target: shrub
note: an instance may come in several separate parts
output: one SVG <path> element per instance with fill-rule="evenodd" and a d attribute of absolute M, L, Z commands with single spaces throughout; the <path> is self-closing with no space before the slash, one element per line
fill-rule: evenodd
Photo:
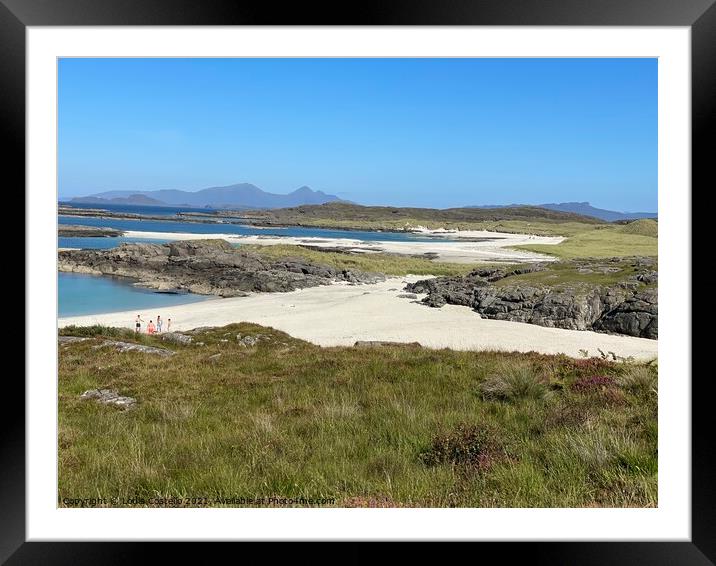
<path fill-rule="evenodd" d="M 436 435 L 433 439 L 430 447 L 419 455 L 422 462 L 428 466 L 432 466 L 445 463 L 464 466 L 475 469 L 485 469 L 491 466 L 498 453 L 496 437 L 492 430 L 483 426 L 461 424 L 453 431 Z"/>
<path fill-rule="evenodd" d="M 594 411 L 592 406 L 585 406 L 584 402 L 577 404 L 572 397 L 567 400 L 563 400 L 559 403 L 554 405 L 545 416 L 544 423 L 545 428 L 559 428 L 564 427 L 569 428 L 582 426 L 589 420 L 594 418 Z"/>
<path fill-rule="evenodd" d="M 484 399 L 510 401 L 527 398 L 534 399 L 544 399 L 551 393 L 547 386 L 536 375 L 531 366 L 524 364 L 502 364 L 497 371 L 480 384 L 479 389 Z"/>

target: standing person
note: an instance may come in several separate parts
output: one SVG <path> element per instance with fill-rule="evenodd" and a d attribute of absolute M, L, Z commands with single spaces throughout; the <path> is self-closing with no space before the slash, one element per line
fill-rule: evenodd
<path fill-rule="evenodd" d="M 161 333 L 162 331 L 162 321 L 160 315 L 157 315 L 157 320 L 156 327 L 157 333 Z"/>
<path fill-rule="evenodd" d="M 168 318 L 167 323 L 167 331 L 170 331 L 171 325 L 171 318 Z"/>
<path fill-rule="evenodd" d="M 155 333 L 155 326 L 152 320 L 151 319 L 149 323 L 147 326 L 147 333 L 150 334 L 150 335 Z"/>
<path fill-rule="evenodd" d="M 141 323 L 144 322 L 141 318 L 142 317 L 138 314 L 135 321 L 135 333 L 139 333 L 141 330 Z"/>

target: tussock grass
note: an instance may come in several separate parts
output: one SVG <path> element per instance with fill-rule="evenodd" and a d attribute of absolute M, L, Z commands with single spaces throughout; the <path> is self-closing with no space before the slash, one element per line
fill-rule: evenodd
<path fill-rule="evenodd" d="M 528 398 L 533 399 L 544 399 L 550 394 L 549 390 L 528 364 L 518 364 L 512 361 L 499 364 L 498 369 L 478 386 L 482 395 L 485 399 L 511 401 Z"/>
<path fill-rule="evenodd" d="M 642 395 L 649 395 L 657 393 L 657 373 L 654 368 L 647 366 L 635 366 L 620 375 L 617 379 L 618 384 L 623 388 L 635 394 Z"/>
<path fill-rule="evenodd" d="M 153 505 L 148 499 L 206 497 L 206 503 L 183 503 L 190 506 L 222 506 L 217 497 L 329 498 L 334 506 L 433 506 L 490 507 L 655 506 L 657 502 L 657 442 L 656 395 L 642 395 L 643 364 L 619 364 L 603 360 L 515 353 L 439 351 L 407 346 L 372 348 L 320 348 L 263 326 L 240 324 L 198 332 L 190 345 L 168 344 L 151 335 L 135 339 L 174 349 L 177 354 L 167 359 L 141 353 L 92 349 L 93 341 L 72 343 L 59 348 L 59 499 L 86 497 L 145 498 L 141 506 Z M 78 398 L 89 388 L 110 388 L 137 399 L 137 407 L 125 411 Z M 572 384 L 595 375 L 611 376 L 616 384 L 607 390 L 574 388 Z M 76 335 L 115 336 L 114 329 L 71 329 Z M 236 334 L 267 336 L 253 347 L 241 346 Z M 115 500 L 109 506 L 137 505 Z M 490 383 L 487 399 L 479 392 Z"/>

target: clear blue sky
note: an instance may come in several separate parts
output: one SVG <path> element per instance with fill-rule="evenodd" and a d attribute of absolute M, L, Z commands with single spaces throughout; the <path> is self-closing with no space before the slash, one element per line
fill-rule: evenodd
<path fill-rule="evenodd" d="M 657 59 L 62 59 L 59 63 L 59 193 L 62 198 L 116 189 L 149 190 L 163 188 L 193 190 L 248 181 L 270 192 L 285 193 L 305 185 L 360 203 L 438 207 L 489 204 L 589 201 L 595 206 L 624 211 L 657 211 Z"/>

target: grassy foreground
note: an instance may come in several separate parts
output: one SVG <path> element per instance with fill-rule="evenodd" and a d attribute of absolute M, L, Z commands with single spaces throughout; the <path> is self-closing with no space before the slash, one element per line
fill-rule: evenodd
<path fill-rule="evenodd" d="M 93 336 L 92 340 L 59 347 L 59 500 L 83 498 L 106 498 L 108 506 L 167 505 L 153 498 L 183 498 L 169 505 L 239 506 L 242 498 L 302 498 L 330 506 L 431 506 L 502 507 L 657 506 L 657 384 L 655 364 L 616 364 L 600 357 L 577 360 L 561 356 L 431 350 L 409 345 L 368 348 L 321 348 L 257 325 L 241 324 L 196 333 L 193 344 L 179 345 L 125 331 L 98 327 L 64 329 L 65 334 Z M 178 352 L 171 358 L 95 347 L 103 336 L 166 347 Z M 137 407 L 125 411 L 78 398 L 83 391 L 105 387 L 136 398 Z M 236 336 L 264 336 L 253 346 L 246 346 Z"/>

